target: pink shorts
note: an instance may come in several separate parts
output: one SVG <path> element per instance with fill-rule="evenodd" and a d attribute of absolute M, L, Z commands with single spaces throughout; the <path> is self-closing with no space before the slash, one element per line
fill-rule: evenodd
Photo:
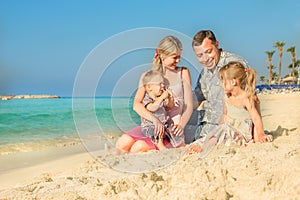
<path fill-rule="evenodd" d="M 154 143 L 152 142 L 151 138 L 147 137 L 142 134 L 142 131 L 141 126 L 138 126 L 134 128 L 125 133 L 126 134 L 133 138 L 135 141 L 140 140 L 144 141 L 148 144 L 150 148 L 154 150 L 158 150 L 158 149 Z M 167 138 L 163 141 L 165 145 L 168 149 L 169 148 L 173 146 L 171 145 L 169 140 Z"/>

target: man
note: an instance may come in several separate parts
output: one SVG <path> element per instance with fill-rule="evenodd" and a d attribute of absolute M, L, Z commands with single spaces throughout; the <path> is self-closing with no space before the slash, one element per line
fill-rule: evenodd
<path fill-rule="evenodd" d="M 194 125 L 187 126 L 185 132 L 189 136 L 186 136 L 186 143 L 192 142 L 193 136 L 189 135 L 194 131 L 194 140 L 202 137 L 204 141 L 206 135 L 214 128 L 219 124 L 223 111 L 222 99 L 224 95 L 222 84 L 218 76 L 218 72 L 220 68 L 232 61 L 238 61 L 242 63 L 245 67 L 249 67 L 248 62 L 241 57 L 237 55 L 223 50 L 219 47 L 219 43 L 215 36 L 213 32 L 209 30 L 202 30 L 195 34 L 192 44 L 195 53 L 198 60 L 200 64 L 204 67 L 200 73 L 197 83 L 197 85 L 194 91 L 196 97 L 199 104 L 198 105 L 205 101 L 203 108 L 204 112 L 204 116 L 199 118 L 197 126 L 197 130 L 195 131 Z M 195 117 L 198 117 L 195 110 L 192 116 L 190 122 L 195 121 Z"/>

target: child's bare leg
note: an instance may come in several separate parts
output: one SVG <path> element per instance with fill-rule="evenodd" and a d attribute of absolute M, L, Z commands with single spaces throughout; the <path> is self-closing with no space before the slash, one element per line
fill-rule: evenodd
<path fill-rule="evenodd" d="M 166 149 L 166 147 L 163 142 L 163 139 L 161 138 L 159 139 L 158 140 L 158 141 L 156 145 L 159 150 Z"/>
<path fill-rule="evenodd" d="M 182 143 L 181 144 L 177 146 L 177 148 L 186 146 L 186 144 L 184 142 Z"/>

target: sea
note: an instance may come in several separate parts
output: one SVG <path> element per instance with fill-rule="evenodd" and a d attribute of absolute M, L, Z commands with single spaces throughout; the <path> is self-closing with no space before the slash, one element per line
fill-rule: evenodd
<path fill-rule="evenodd" d="M 0 101 L 0 155 L 13 154 L 12 153 L 33 151 L 50 147 L 72 145 L 84 142 L 88 139 L 93 141 L 98 140 L 104 140 L 107 138 L 116 138 L 123 133 L 140 124 L 140 117 L 132 110 L 133 99 L 129 97 L 107 97 L 81 98 L 63 97 L 56 99 L 13 99 L 5 101 Z"/>

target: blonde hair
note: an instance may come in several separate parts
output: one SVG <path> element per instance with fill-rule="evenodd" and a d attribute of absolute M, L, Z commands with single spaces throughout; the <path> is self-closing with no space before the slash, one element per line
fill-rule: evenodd
<path fill-rule="evenodd" d="M 244 65 L 239 62 L 229 62 L 228 64 L 222 67 L 219 71 L 219 76 L 221 80 L 227 79 L 228 80 L 236 79 L 240 84 L 242 88 L 246 91 L 248 97 L 252 102 L 255 92 L 257 74 L 255 70 L 250 68 L 245 68 Z"/>
<path fill-rule="evenodd" d="M 161 57 L 169 56 L 173 54 L 176 54 L 177 52 L 182 50 L 182 44 L 179 39 L 173 36 L 167 36 L 160 41 L 156 50 L 156 53 L 153 59 L 153 65 L 152 70 L 161 72 L 162 74 L 164 71 L 164 67 L 163 69 Z"/>

